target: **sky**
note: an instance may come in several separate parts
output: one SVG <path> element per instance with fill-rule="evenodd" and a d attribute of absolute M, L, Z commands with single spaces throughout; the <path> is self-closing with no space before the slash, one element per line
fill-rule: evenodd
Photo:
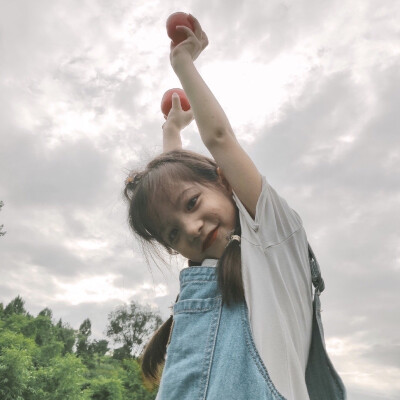
<path fill-rule="evenodd" d="M 0 0 L 0 199 L 5 203 L 0 213 L 0 222 L 7 234 L 0 238 L 0 302 L 6 304 L 19 294 L 25 301 L 26 310 L 35 315 L 46 306 L 76 330 L 86 317 L 91 320 L 94 337 L 103 339 L 108 315 L 115 307 L 134 300 L 158 310 L 165 319 L 178 291 L 178 271 L 185 266 L 183 259 L 148 265 L 127 224 L 127 207 L 122 195 L 125 179 L 131 168 L 141 168 L 162 150 L 162 115 L 159 104 L 165 90 L 181 86 L 169 63 L 169 41 L 165 27 L 166 18 L 175 11 L 189 12 L 198 18 L 209 38 L 209 45 L 195 64 L 225 110 L 238 139 L 267 180 L 301 217 L 310 243 L 318 259 L 327 288 L 321 297 L 327 349 L 347 388 L 349 400 L 400 399 L 400 326 L 399 322 L 400 224 L 400 26 L 400 3 L 396 0 L 301 0 L 295 1 L 113 0 L 72 0 L 61 2 L 46 0 Z M 184 147 L 209 156 L 193 123 L 182 132 Z"/>

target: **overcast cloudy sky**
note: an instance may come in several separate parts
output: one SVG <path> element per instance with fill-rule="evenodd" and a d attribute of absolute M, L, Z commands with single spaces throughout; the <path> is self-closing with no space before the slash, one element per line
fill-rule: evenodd
<path fill-rule="evenodd" d="M 35 315 L 46 306 L 76 329 L 85 318 L 91 318 L 95 337 L 102 337 L 110 310 L 131 299 L 159 308 L 165 318 L 178 290 L 179 260 L 161 274 L 153 264 L 150 272 L 126 224 L 126 206 L 122 197 L 123 182 L 130 168 L 143 165 L 162 148 L 160 100 L 165 90 L 180 85 L 169 64 L 169 43 L 164 22 L 170 13 L 183 10 L 198 17 L 211 42 L 196 64 L 227 113 L 239 139 L 271 184 L 301 216 L 311 244 L 320 262 L 327 289 L 322 296 L 324 327 L 329 352 L 348 389 L 350 400 L 400 399 L 400 326 L 399 322 L 400 222 L 400 3 L 396 0 L 268 0 L 173 1 L 151 0 L 80 0 L 58 1 L 0 0 L 0 200 L 4 201 L 0 220 L 8 234 L 0 238 L 0 301 L 5 304 L 19 294 L 24 298 L 28 311 Z M 184 147 L 207 154 L 193 124 L 184 131 Z"/>

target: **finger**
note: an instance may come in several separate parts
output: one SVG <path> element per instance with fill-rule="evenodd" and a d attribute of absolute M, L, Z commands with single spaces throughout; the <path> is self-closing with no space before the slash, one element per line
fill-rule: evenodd
<path fill-rule="evenodd" d="M 199 38 L 201 38 L 202 29 L 200 24 L 199 21 L 192 15 L 190 13 L 188 18 L 191 23 L 192 23 L 194 30 L 195 35 Z"/>
<path fill-rule="evenodd" d="M 177 110 L 181 110 L 181 104 L 179 96 L 175 91 L 172 96 L 172 109 Z"/>
<path fill-rule="evenodd" d="M 203 30 L 201 42 L 202 42 L 202 48 L 204 49 L 209 43 L 209 41 L 206 33 Z"/>
<path fill-rule="evenodd" d="M 197 36 L 189 27 L 183 26 L 176 26 L 176 30 L 186 34 L 187 37 L 193 36 Z"/>

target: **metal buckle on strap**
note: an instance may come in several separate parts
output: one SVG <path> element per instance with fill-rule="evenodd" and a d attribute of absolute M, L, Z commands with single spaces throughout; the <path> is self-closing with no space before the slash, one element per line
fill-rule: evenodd
<path fill-rule="evenodd" d="M 325 286 L 323 278 L 320 276 L 319 276 L 312 279 L 312 282 L 314 286 L 318 292 L 318 294 L 322 292 L 325 288 Z"/>

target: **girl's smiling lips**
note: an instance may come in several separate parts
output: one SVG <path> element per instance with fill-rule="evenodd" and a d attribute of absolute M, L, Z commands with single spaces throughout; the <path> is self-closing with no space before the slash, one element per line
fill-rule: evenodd
<path fill-rule="evenodd" d="M 210 247 L 215 240 L 217 236 L 218 230 L 218 225 L 216 228 L 209 233 L 205 240 L 203 244 L 203 246 L 202 250 L 204 251 L 209 247 Z"/>

